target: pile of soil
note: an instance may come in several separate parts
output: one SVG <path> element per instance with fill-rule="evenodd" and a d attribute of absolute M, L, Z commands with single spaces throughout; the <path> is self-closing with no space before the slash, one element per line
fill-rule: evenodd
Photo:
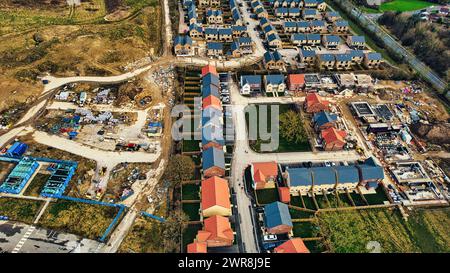
<path fill-rule="evenodd" d="M 447 146 L 445 145 L 450 145 L 450 123 L 445 123 L 427 124 L 417 123 L 411 126 L 412 132 L 421 138 L 433 144 L 442 145 Z"/>

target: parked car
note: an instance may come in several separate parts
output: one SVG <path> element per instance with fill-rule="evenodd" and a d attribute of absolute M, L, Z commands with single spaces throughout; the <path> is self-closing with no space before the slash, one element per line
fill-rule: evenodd
<path fill-rule="evenodd" d="M 270 234 L 268 235 L 264 235 L 264 241 L 273 241 L 277 240 L 277 236 L 275 235 Z"/>

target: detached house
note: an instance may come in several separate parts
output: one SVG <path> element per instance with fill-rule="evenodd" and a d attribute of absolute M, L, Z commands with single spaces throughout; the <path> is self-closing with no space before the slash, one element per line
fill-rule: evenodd
<path fill-rule="evenodd" d="M 313 50 L 300 49 L 299 56 L 300 62 L 305 64 L 309 66 L 314 64 L 316 55 L 315 51 Z"/>
<path fill-rule="evenodd" d="M 309 93 L 306 97 L 304 105 L 305 107 L 305 111 L 308 113 L 316 113 L 322 111 L 328 111 L 329 109 L 329 101 L 325 100 L 320 96 L 316 93 Z"/>
<path fill-rule="evenodd" d="M 261 92 L 262 81 L 260 75 L 241 75 L 240 82 L 240 93 L 243 95 L 249 95 L 256 94 Z"/>
<path fill-rule="evenodd" d="M 247 27 L 245 26 L 235 25 L 233 26 L 232 27 L 232 34 L 233 38 L 238 38 L 242 36 L 247 36 Z"/>
<path fill-rule="evenodd" d="M 331 12 L 326 12 L 325 17 L 325 19 L 329 22 L 334 22 L 340 19 L 342 19 L 342 18 L 338 12 L 333 12 L 329 11 Z"/>
<path fill-rule="evenodd" d="M 349 29 L 349 25 L 348 21 L 344 20 L 338 20 L 333 22 L 333 29 L 335 32 L 342 33 L 346 33 Z"/>
<path fill-rule="evenodd" d="M 329 128 L 321 131 L 321 135 L 323 149 L 326 151 L 331 151 L 342 150 L 343 148 L 346 143 L 345 138 L 348 134 L 344 131 L 335 129 L 336 128 Z"/>
<path fill-rule="evenodd" d="M 234 239 L 234 233 L 232 229 L 231 230 L 231 225 L 228 218 L 219 215 L 215 215 L 208 218 L 204 220 L 204 226 L 202 230 L 198 231 L 197 238 L 197 242 L 202 243 L 206 243 L 208 248 L 211 247 L 219 247 L 232 246 Z"/>
<path fill-rule="evenodd" d="M 293 92 L 294 93 L 299 92 L 303 90 L 305 86 L 305 75 L 303 74 L 290 74 L 287 76 L 287 80 L 288 88 L 289 92 Z"/>
<path fill-rule="evenodd" d="M 274 188 L 277 180 L 278 174 L 278 167 L 277 163 L 273 161 L 273 162 L 252 163 L 250 169 L 251 174 L 253 182 L 252 184 L 253 188 L 257 190 L 261 189 L 270 188 Z"/>
<path fill-rule="evenodd" d="M 284 92 L 286 89 L 286 85 L 284 81 L 284 75 L 280 74 L 274 74 L 270 75 L 270 74 L 264 76 L 265 91 L 267 93 L 273 93 L 277 92 L 278 93 Z"/>
<path fill-rule="evenodd" d="M 369 69 L 378 68 L 382 61 L 382 57 L 380 53 L 374 52 L 369 52 L 364 54 L 364 66 Z"/>
<path fill-rule="evenodd" d="M 302 18 L 305 20 L 312 20 L 317 19 L 319 18 L 319 14 L 317 10 L 315 9 L 306 8 L 302 10 Z"/>
<path fill-rule="evenodd" d="M 339 36 L 333 35 L 323 35 L 322 38 L 322 42 L 325 48 L 326 47 L 328 49 L 337 49 L 338 45 L 339 47 L 340 40 Z"/>
<path fill-rule="evenodd" d="M 282 47 L 282 42 L 278 34 L 277 33 L 273 33 L 269 35 L 268 34 L 267 38 L 269 46 L 269 47 L 279 49 L 283 48 Z"/>
<path fill-rule="evenodd" d="M 201 208 L 203 217 L 208 217 L 216 215 L 225 216 L 232 216 L 230 197 L 230 193 L 228 183 L 228 181 L 222 178 L 215 176 L 206 179 L 201 181 Z"/>
<path fill-rule="evenodd" d="M 267 232 L 271 234 L 283 234 L 292 232 L 293 225 L 289 211 L 288 205 L 280 202 L 274 202 L 264 206 L 265 224 Z"/>
<path fill-rule="evenodd" d="M 363 50 L 365 47 L 365 37 L 363 36 L 355 36 L 349 35 L 346 40 L 347 44 L 350 48 Z"/>
<path fill-rule="evenodd" d="M 314 20 L 310 22 L 310 30 L 311 32 L 320 33 L 326 32 L 326 30 L 327 30 L 325 21 L 321 20 Z"/>

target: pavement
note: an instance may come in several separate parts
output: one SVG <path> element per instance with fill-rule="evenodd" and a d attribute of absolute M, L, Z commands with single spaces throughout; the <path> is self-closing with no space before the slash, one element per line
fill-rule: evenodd
<path fill-rule="evenodd" d="M 8 221 L 0 221 L 0 253 L 4 252 L 9 253 L 81 253 L 96 252 L 103 244 L 94 240 L 84 239 L 78 236 L 72 234 L 56 232 L 57 231 L 42 228 L 38 228 L 34 226 L 16 222 Z"/>

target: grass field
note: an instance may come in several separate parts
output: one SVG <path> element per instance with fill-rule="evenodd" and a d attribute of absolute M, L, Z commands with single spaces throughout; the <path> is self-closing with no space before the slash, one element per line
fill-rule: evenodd
<path fill-rule="evenodd" d="M 393 0 L 395 1 L 386 2 L 382 4 L 381 3 L 380 10 L 383 11 L 412 11 L 422 9 L 430 6 L 434 4 L 433 3 L 419 0 Z"/>
<path fill-rule="evenodd" d="M 50 176 L 50 174 L 37 173 L 33 180 L 31 181 L 29 185 L 26 189 L 24 193 L 24 195 L 31 196 L 39 196 L 42 189 L 45 184 Z"/>
<path fill-rule="evenodd" d="M 44 227 L 61 231 L 77 234 L 86 238 L 97 239 L 102 235 L 111 223 L 117 212 L 118 208 L 87 204 L 63 200 L 59 200 L 56 202 L 50 204 L 40 220 L 38 224 Z"/>
<path fill-rule="evenodd" d="M 9 217 L 9 219 L 26 223 L 32 223 L 34 219 L 42 205 L 41 201 L 14 198 L 2 197 L 0 199 L 0 215 Z"/>
<path fill-rule="evenodd" d="M 311 149 L 308 141 L 297 143 L 295 143 L 288 141 L 279 134 L 279 143 L 278 148 L 271 152 L 275 152 L 280 153 L 285 152 L 289 152 L 310 151 Z M 267 132 L 270 133 L 272 129 L 271 126 L 273 126 L 271 120 L 271 106 L 279 106 L 279 115 L 280 115 L 290 110 L 294 109 L 294 105 L 286 104 L 275 105 L 271 105 L 257 104 L 256 107 L 257 117 L 252 119 L 252 124 L 257 124 L 259 127 L 260 109 L 261 106 L 267 106 Z M 270 143 L 270 140 L 266 141 L 261 139 L 261 135 L 257 127 L 258 133 L 257 140 L 251 140 L 249 141 L 251 149 L 257 152 L 261 152 L 261 144 L 266 143 Z M 246 115 L 246 120 L 247 128 L 249 128 L 249 124 L 250 120 L 248 112 Z M 273 129 L 279 129 L 278 125 L 274 125 L 277 126 Z M 246 109 L 251 109 L 250 107 Z"/>
<path fill-rule="evenodd" d="M 397 210 L 379 209 L 375 209 L 356 211 L 334 212 L 318 213 L 319 225 L 325 236 L 327 241 L 331 248 L 332 252 L 343 253 L 351 253 L 370 252 L 366 245 L 370 242 L 378 242 L 381 248 L 380 252 L 393 253 L 432 252 L 446 252 L 450 251 L 450 235 L 448 231 L 448 226 L 450 223 L 450 208 L 443 208 L 441 209 L 421 209 L 411 212 L 407 222 L 405 221 Z"/>
<path fill-rule="evenodd" d="M 159 253 L 163 252 L 163 245 L 160 239 L 160 233 L 161 225 L 159 222 L 150 220 L 146 218 L 141 217 L 136 220 L 132 228 L 123 241 L 120 246 L 118 252 L 121 253 Z"/>

